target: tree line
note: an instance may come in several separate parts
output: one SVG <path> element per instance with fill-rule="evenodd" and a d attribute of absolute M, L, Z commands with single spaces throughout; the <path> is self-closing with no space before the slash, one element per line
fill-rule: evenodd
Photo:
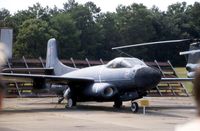
<path fill-rule="evenodd" d="M 37 3 L 25 10 L 20 10 L 13 14 L 11 14 L 8 9 L 0 8 L 0 27 L 9 27 L 14 29 L 14 38 L 13 53 L 15 58 L 20 58 L 25 55 L 28 58 L 46 57 L 46 46 L 48 39 L 53 37 L 57 39 L 59 48 L 59 57 L 63 59 L 68 59 L 72 57 L 75 59 L 82 59 L 86 58 L 95 60 L 101 58 L 105 60 L 109 60 L 119 56 L 126 56 L 122 53 L 110 50 L 112 47 L 147 42 L 166 40 L 192 38 L 200 38 L 200 4 L 199 2 L 189 5 L 185 2 L 169 5 L 167 11 L 161 11 L 158 7 L 154 6 L 150 9 L 145 6 L 146 5 L 134 3 L 128 6 L 120 5 L 116 8 L 116 12 L 101 12 L 101 9 L 92 2 L 87 2 L 84 4 L 80 4 L 73 0 L 69 0 L 63 4 L 62 10 L 54 6 L 54 8 L 44 7 Z M 137 57 L 146 61 L 150 61 L 154 60 L 163 61 L 171 60 L 172 63 L 178 66 L 185 65 L 185 58 L 178 55 L 179 51 L 183 51 L 188 50 L 188 43 L 181 43 L 177 44 L 167 44 L 147 46 L 128 49 L 124 49 L 123 51 L 135 57 Z"/>

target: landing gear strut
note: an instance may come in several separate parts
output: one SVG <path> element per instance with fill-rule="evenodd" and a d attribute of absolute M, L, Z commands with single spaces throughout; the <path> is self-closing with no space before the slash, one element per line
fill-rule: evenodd
<path fill-rule="evenodd" d="M 67 103 L 65 107 L 68 108 L 73 108 L 71 107 L 76 106 L 76 97 L 72 95 L 71 91 L 67 96 L 66 99 L 67 99 Z"/>
<path fill-rule="evenodd" d="M 64 97 L 62 97 L 58 99 L 58 104 L 62 104 L 61 103 L 64 99 Z"/>
<path fill-rule="evenodd" d="M 69 87 L 64 93 L 63 97 L 67 100 L 67 104 L 66 104 L 65 108 L 70 108 L 74 106 L 76 106 L 76 98 L 72 91 L 71 91 Z"/>
<path fill-rule="evenodd" d="M 122 101 L 121 100 L 118 100 L 114 101 L 114 103 L 113 107 L 118 109 L 122 107 Z"/>
<path fill-rule="evenodd" d="M 131 101 L 131 111 L 135 113 L 138 112 L 139 107 L 137 102 L 135 102 Z"/>

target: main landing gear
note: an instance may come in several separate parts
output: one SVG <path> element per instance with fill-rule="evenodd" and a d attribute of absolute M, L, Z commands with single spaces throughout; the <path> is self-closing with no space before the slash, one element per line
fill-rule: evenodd
<path fill-rule="evenodd" d="M 76 106 L 76 100 L 71 98 L 67 98 L 67 103 L 65 107 L 68 108 L 66 107 L 70 108 L 74 106 Z M 62 97 L 58 99 L 58 104 L 62 104 L 61 103 L 64 99 L 64 97 Z"/>
<path fill-rule="evenodd" d="M 75 106 L 76 106 L 77 100 L 76 101 L 76 97 L 69 89 L 69 91 L 66 96 L 65 98 L 67 99 L 67 103 L 65 107 L 66 108 L 71 108 Z"/>
<path fill-rule="evenodd" d="M 64 99 L 64 97 L 62 97 L 58 99 L 58 104 L 61 104 Z"/>
<path fill-rule="evenodd" d="M 76 106 L 76 100 L 73 98 L 69 97 L 67 100 L 67 104 L 66 104 L 65 108 L 71 108 L 75 106 Z"/>
<path fill-rule="evenodd" d="M 71 98 L 67 98 L 67 103 L 65 107 L 66 108 L 73 108 L 71 107 L 76 106 L 76 100 Z M 60 99 L 59 97 L 58 104 L 62 104 L 61 103 L 64 99 L 64 97 L 61 97 Z"/>
<path fill-rule="evenodd" d="M 131 111 L 135 113 L 138 112 L 139 107 L 137 102 L 131 101 Z"/>
<path fill-rule="evenodd" d="M 67 105 L 66 103 L 65 108 L 71 108 L 75 106 L 76 106 L 76 101 L 77 103 L 76 98 L 76 96 L 71 92 L 70 88 L 68 88 L 63 92 L 63 96 L 58 99 L 58 104 L 62 104 L 61 103 L 65 98 L 67 101 Z"/>
<path fill-rule="evenodd" d="M 133 101 L 131 101 L 131 108 L 130 106 L 131 111 L 135 113 L 138 112 L 139 108 L 138 103 Z M 114 100 L 114 104 L 113 107 L 117 109 L 121 108 L 122 107 L 122 103 L 124 103 L 120 100 L 116 100 L 115 102 Z"/>

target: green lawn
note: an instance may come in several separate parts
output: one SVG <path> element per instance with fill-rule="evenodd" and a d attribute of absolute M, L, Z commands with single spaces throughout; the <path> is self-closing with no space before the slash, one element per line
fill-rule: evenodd
<path fill-rule="evenodd" d="M 179 68 L 175 68 L 175 70 L 179 77 L 183 78 L 187 78 L 187 72 L 185 68 L 186 67 L 177 67 Z M 183 83 L 189 92 L 190 94 L 192 91 L 192 83 L 190 82 L 185 82 Z"/>

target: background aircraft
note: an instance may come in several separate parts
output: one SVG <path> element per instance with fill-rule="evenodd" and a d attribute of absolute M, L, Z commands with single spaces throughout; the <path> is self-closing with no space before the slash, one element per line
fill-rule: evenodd
<path fill-rule="evenodd" d="M 195 73 L 195 70 L 200 67 L 199 61 L 200 59 L 200 41 L 198 40 L 196 40 L 196 41 L 190 44 L 190 46 L 189 51 L 180 52 L 180 55 L 188 55 L 187 60 L 186 70 L 188 71 L 187 76 L 191 78 L 194 77 Z"/>
<path fill-rule="evenodd" d="M 122 46 L 111 48 L 114 50 L 118 50 L 120 51 L 121 49 L 134 47 L 143 46 L 159 44 L 165 44 L 172 43 L 172 44 L 176 43 L 185 42 L 190 44 L 189 51 L 186 51 L 180 52 L 180 55 L 188 55 L 186 69 L 188 73 L 187 74 L 188 77 L 190 78 L 194 78 L 195 72 L 195 71 L 199 66 L 200 68 L 200 64 L 198 63 L 200 59 L 200 41 L 197 39 L 181 39 L 179 40 L 175 40 L 161 41 L 153 42 L 143 43 L 131 45 Z"/>
<path fill-rule="evenodd" d="M 58 100 L 61 102 L 64 98 L 68 101 L 66 106 L 71 107 L 76 105 L 76 102 L 93 101 L 103 102 L 112 101 L 114 102 L 114 107 L 119 108 L 122 106 L 122 101 L 131 101 L 131 110 L 135 113 L 138 109 L 138 104 L 133 101 L 147 95 L 147 91 L 155 87 L 161 80 L 161 74 L 158 70 L 148 66 L 142 61 L 136 58 L 120 57 L 113 60 L 109 62 L 105 65 L 94 66 L 80 69 L 70 67 L 62 64 L 59 60 L 57 56 L 57 48 L 55 39 L 49 39 L 47 49 L 46 66 L 46 70 L 53 70 L 53 75 L 22 74 L 10 73 L 1 73 L 4 79 L 9 81 L 16 80 L 18 81 L 23 80 L 28 80 L 33 81 L 33 86 L 35 90 L 41 90 L 45 89 L 54 90 L 58 94 L 62 94 L 62 98 Z M 177 79 L 173 78 L 162 78 L 162 81 L 187 81 L 193 79 L 185 78 Z"/>

